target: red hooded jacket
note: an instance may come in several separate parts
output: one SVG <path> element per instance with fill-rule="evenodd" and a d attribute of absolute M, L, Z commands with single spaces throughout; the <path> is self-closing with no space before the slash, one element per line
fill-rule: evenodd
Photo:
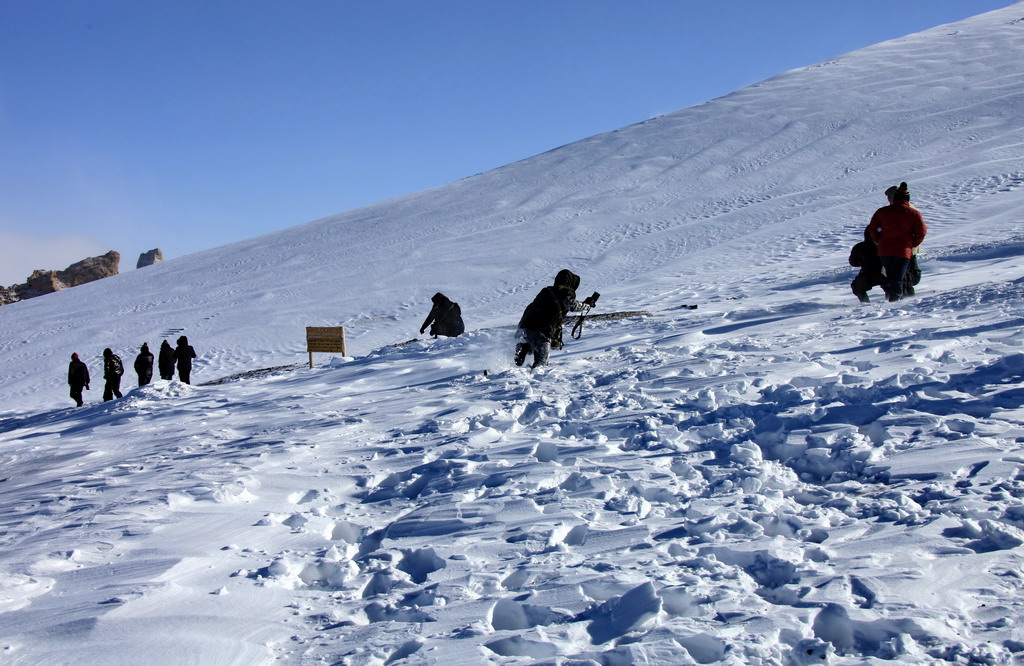
<path fill-rule="evenodd" d="M 911 259 L 912 249 L 921 244 L 927 232 L 927 227 L 920 212 L 907 201 L 898 201 L 890 205 L 877 210 L 870 221 L 868 229 L 873 240 L 878 244 L 878 256 L 901 257 Z"/>

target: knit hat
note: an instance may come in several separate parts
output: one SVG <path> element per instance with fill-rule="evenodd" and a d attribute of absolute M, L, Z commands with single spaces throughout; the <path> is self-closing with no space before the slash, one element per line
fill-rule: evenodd
<path fill-rule="evenodd" d="M 891 186 L 886 189 L 884 193 L 886 197 L 892 199 L 898 190 L 897 186 Z"/>
<path fill-rule="evenodd" d="M 71 357 L 73 359 L 77 359 L 79 358 L 77 353 L 73 353 Z"/>
<path fill-rule="evenodd" d="M 901 182 L 894 195 L 894 200 L 910 201 L 910 194 L 908 184 L 905 182 Z"/>

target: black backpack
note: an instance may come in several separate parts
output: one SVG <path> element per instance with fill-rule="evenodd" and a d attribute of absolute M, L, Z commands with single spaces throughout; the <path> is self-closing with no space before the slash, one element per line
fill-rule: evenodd
<path fill-rule="evenodd" d="M 121 377 L 123 374 L 123 365 L 121 360 L 119 356 L 113 353 L 110 360 L 110 368 L 114 376 Z"/>

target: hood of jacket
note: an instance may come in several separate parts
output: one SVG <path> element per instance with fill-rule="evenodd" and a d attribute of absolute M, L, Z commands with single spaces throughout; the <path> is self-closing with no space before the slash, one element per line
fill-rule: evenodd
<path fill-rule="evenodd" d="M 567 269 L 562 269 L 556 276 L 554 282 L 554 286 L 558 287 L 562 286 L 566 286 L 574 291 L 580 286 L 581 278 Z"/>

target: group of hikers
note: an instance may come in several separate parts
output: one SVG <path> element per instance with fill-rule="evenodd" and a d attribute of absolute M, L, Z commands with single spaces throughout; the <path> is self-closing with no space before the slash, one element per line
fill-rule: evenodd
<path fill-rule="evenodd" d="M 552 285 L 544 287 L 526 308 L 518 325 L 514 361 L 517 366 L 522 366 L 528 354 L 533 356 L 532 368 L 547 364 L 550 350 L 563 348 L 562 331 L 566 314 L 571 311 L 583 311 L 595 306 L 600 295 L 596 292 L 582 301 L 576 299 L 576 291 L 582 278 L 565 268 L 557 273 Z M 430 325 L 430 336 L 439 336 L 456 337 L 465 331 L 460 306 L 439 292 L 432 297 L 433 306 L 419 330 L 422 335 Z"/>
<path fill-rule="evenodd" d="M 890 302 L 897 301 L 914 294 L 914 286 L 920 282 L 921 271 L 917 263 L 917 254 L 927 232 L 927 227 L 920 212 L 910 202 L 910 192 L 906 182 L 901 182 L 899 186 L 891 186 L 884 192 L 890 204 L 876 210 L 864 232 L 864 240 L 853 247 L 849 259 L 850 265 L 861 269 L 851 284 L 852 291 L 862 303 L 870 302 L 867 292 L 875 286 L 881 286 Z"/>
<path fill-rule="evenodd" d="M 853 247 L 848 263 L 861 269 L 850 288 L 862 303 L 870 302 L 867 292 L 876 286 L 881 286 L 889 301 L 897 301 L 912 294 L 921 274 L 915 258 L 927 232 L 927 227 L 920 212 L 910 202 L 910 191 L 905 181 L 884 191 L 889 203 L 875 212 L 864 232 L 864 240 Z M 527 356 L 532 355 L 534 368 L 548 364 L 550 350 L 563 348 L 562 331 L 567 313 L 585 311 L 595 306 L 600 295 L 596 292 L 580 302 L 575 295 L 582 278 L 565 268 L 556 274 L 553 284 L 542 289 L 525 309 L 519 321 L 514 356 L 514 365 L 523 366 Z M 419 330 L 421 335 L 428 329 L 431 336 L 457 337 L 465 331 L 460 306 L 438 291 L 431 297 L 432 307 Z M 181 336 L 173 350 L 165 339 L 160 350 L 158 366 L 162 379 L 172 380 L 176 365 L 182 383 L 190 383 L 192 359 L 197 356 L 185 336 Z M 123 368 L 120 358 L 108 348 L 104 350 L 104 401 L 122 397 L 120 384 Z M 90 388 L 88 368 L 74 353 L 67 373 L 72 398 L 82 407 L 82 390 Z M 147 345 L 143 345 L 134 365 L 141 386 L 151 382 L 154 358 Z"/>
<path fill-rule="evenodd" d="M 196 356 L 194 348 L 189 344 L 186 336 L 180 336 L 177 341 L 177 348 L 172 348 L 166 339 L 162 342 L 157 363 L 161 379 L 172 380 L 176 369 L 181 382 L 189 384 L 193 360 Z M 121 358 L 107 347 L 103 352 L 104 364 L 104 383 L 103 402 L 122 397 L 120 385 L 124 370 Z M 70 388 L 70 396 L 79 407 L 84 406 L 82 391 L 90 389 L 90 377 L 87 365 L 80 359 L 77 353 L 73 353 L 68 368 L 68 384 Z M 139 387 L 148 384 L 152 381 L 155 357 L 148 347 L 148 343 L 144 343 L 134 362 L 134 368 L 138 376 Z"/>
<path fill-rule="evenodd" d="M 921 272 L 916 260 L 919 248 L 927 232 L 927 227 L 920 212 L 911 203 L 908 183 L 902 182 L 897 186 L 891 186 L 885 192 L 889 204 L 876 210 L 864 232 L 864 240 L 853 247 L 848 263 L 861 269 L 851 285 L 852 290 L 862 303 L 870 302 L 867 292 L 876 286 L 881 286 L 889 301 L 897 301 L 914 294 L 914 287 L 920 280 Z M 571 311 L 583 311 L 595 306 L 599 296 L 597 292 L 583 301 L 576 300 L 576 289 L 580 286 L 581 277 L 564 268 L 556 275 L 553 285 L 543 288 L 525 310 L 518 324 L 514 361 L 517 366 L 523 365 L 527 356 L 533 354 L 533 367 L 547 364 L 550 350 L 562 348 L 562 331 L 566 314 Z M 456 337 L 465 331 L 459 306 L 440 292 L 432 297 L 433 307 L 420 329 L 421 334 L 430 326 L 430 335 Z"/>

